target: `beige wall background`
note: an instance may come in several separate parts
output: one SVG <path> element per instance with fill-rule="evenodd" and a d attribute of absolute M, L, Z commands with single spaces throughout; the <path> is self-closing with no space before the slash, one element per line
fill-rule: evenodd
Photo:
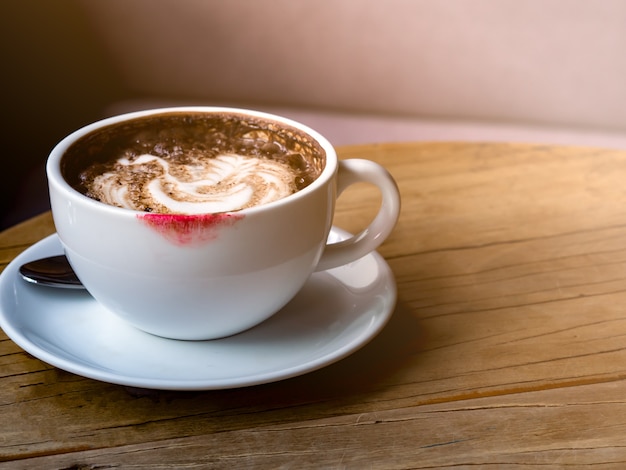
<path fill-rule="evenodd" d="M 626 2 L 619 0 L 232 0 L 111 0 L 105 1 L 79 0 L 124 83 L 137 94 L 198 99 L 269 103 L 304 107 L 443 118 L 506 121 L 626 130 Z"/>
<path fill-rule="evenodd" d="M 0 5 L 4 126 L 2 162 L 7 171 L 0 186 L 0 224 L 12 223 L 32 209 L 24 208 L 46 199 L 42 165 L 51 147 L 73 129 L 111 113 L 155 105 L 184 103 L 241 105 L 282 110 L 291 117 L 302 118 L 340 144 L 359 141 L 411 139 L 440 140 L 511 138 L 592 144 L 626 146 L 626 0 L 98 0 L 3 0 Z"/>

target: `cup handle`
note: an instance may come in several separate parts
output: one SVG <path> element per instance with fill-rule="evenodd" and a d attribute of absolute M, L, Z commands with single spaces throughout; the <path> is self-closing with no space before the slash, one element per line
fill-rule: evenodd
<path fill-rule="evenodd" d="M 400 194 L 397 184 L 389 172 L 382 166 L 372 161 L 363 159 L 349 159 L 338 161 L 337 188 L 337 197 L 349 186 L 358 182 L 364 182 L 371 183 L 378 187 L 382 195 L 382 204 L 374 220 L 361 232 L 345 240 L 335 243 L 327 244 L 315 271 L 322 271 L 344 265 L 356 260 L 375 250 L 389 235 L 397 222 L 400 211 Z"/>

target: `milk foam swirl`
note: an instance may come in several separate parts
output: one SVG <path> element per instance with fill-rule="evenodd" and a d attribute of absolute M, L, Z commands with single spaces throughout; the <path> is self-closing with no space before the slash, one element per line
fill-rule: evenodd
<path fill-rule="evenodd" d="M 113 169 L 96 177 L 90 186 L 89 196 L 111 205 L 136 210 L 163 213 L 192 214 L 234 211 L 271 202 L 287 196 L 296 191 L 293 172 L 289 166 L 281 162 L 269 159 L 227 154 L 209 158 L 199 158 L 183 163 L 175 163 L 154 155 L 144 154 L 132 159 L 124 158 L 118 159 Z"/>

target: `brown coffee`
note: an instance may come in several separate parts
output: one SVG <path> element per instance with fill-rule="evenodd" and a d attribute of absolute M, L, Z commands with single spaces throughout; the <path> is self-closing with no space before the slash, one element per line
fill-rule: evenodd
<path fill-rule="evenodd" d="M 278 200 L 306 187 L 319 176 L 325 166 L 325 152 L 314 138 L 302 131 L 278 122 L 235 113 L 165 112 L 110 125 L 84 136 L 68 149 L 62 160 L 62 173 L 67 182 L 83 194 L 107 204 L 146 212 L 191 214 L 221 212 L 239 210 Z"/>

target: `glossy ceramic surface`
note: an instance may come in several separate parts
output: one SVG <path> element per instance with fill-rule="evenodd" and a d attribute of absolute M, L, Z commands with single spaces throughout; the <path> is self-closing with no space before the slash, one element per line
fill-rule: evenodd
<path fill-rule="evenodd" d="M 133 327 L 102 307 L 86 291 L 70 291 L 38 286 L 25 282 L 18 273 L 19 266 L 29 260 L 61 253 L 62 248 L 57 236 L 52 234 L 17 257 L 0 275 L 0 326 L 11 339 L 32 355 L 54 366 L 93 379 L 136 387 L 181 390 L 223 389 L 271 382 L 307 373 L 342 359 L 367 343 L 385 326 L 393 311 L 396 300 L 396 286 L 392 273 L 383 258 L 374 252 L 355 262 L 332 270 L 313 274 L 303 288 L 289 304 L 267 321 L 245 332 L 226 338 L 207 341 L 185 341 L 166 339 L 151 335 Z M 331 236 L 335 241 L 347 237 L 345 233 L 333 229 Z"/>

